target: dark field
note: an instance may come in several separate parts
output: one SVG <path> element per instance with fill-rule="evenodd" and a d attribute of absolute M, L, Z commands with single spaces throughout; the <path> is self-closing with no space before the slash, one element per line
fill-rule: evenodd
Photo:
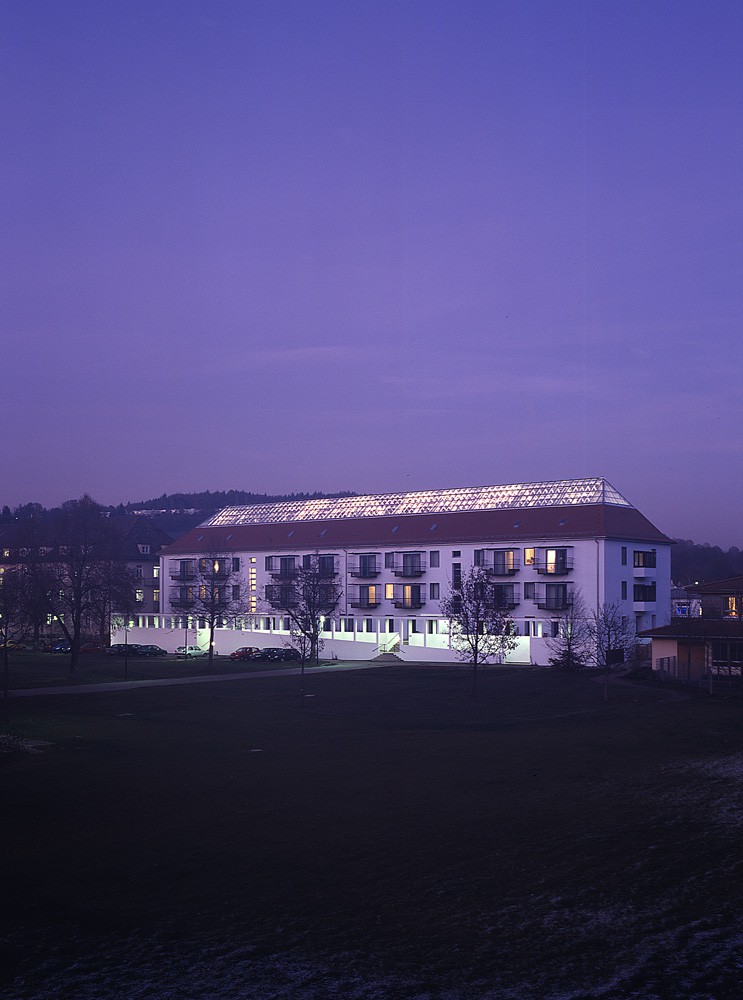
<path fill-rule="evenodd" d="M 0 702 L 0 731 L 49 742 L 36 753 L 1 754 L 3 895 L 0 997 L 62 1000 L 236 1000 L 240 998 L 485 998 L 537 1000 L 580 998 L 737 998 L 740 994 L 741 702 L 641 687 L 613 685 L 606 705 L 601 686 L 589 679 L 530 669 L 485 671 L 476 702 L 469 698 L 470 677 L 463 668 L 384 668 L 308 678 L 305 710 L 298 709 L 296 676 Z"/>

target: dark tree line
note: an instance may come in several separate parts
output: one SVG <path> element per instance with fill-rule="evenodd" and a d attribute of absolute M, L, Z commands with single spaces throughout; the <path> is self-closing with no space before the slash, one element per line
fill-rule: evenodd
<path fill-rule="evenodd" d="M 82 640 L 87 635 L 94 635 L 107 642 L 111 617 L 114 612 L 128 615 L 134 612 L 136 581 L 124 558 L 121 535 L 104 515 L 104 510 L 87 495 L 78 500 L 68 501 L 51 516 L 29 516 L 15 527 L 13 553 L 4 564 L 0 585 L 4 626 L 0 626 L 0 640 L 6 662 L 9 644 L 29 637 L 36 645 L 44 629 L 50 625 L 63 634 L 70 646 L 70 673 L 75 672 Z"/>

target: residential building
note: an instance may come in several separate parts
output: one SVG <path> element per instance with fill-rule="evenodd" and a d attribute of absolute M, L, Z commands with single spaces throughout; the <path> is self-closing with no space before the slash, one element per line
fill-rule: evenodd
<path fill-rule="evenodd" d="M 106 517 L 105 558 L 128 568 L 133 579 L 136 617 L 141 620 L 146 616 L 156 615 L 161 611 L 160 553 L 164 546 L 173 541 L 172 537 L 152 523 L 150 519 L 134 516 Z M 53 511 L 48 517 L 32 521 L 23 519 L 0 525 L 0 580 L 7 569 L 32 564 L 54 563 L 66 554 L 58 536 L 58 527 Z M 43 634 L 56 635 L 59 631 L 58 626 L 51 618 L 43 630 Z"/>
<path fill-rule="evenodd" d="M 193 586 L 203 557 L 217 554 L 229 563 L 231 593 L 242 595 L 243 612 L 226 620 L 216 636 L 217 653 L 227 653 L 240 645 L 273 646 L 289 641 L 288 623 L 281 613 L 281 587 L 306 559 L 316 556 L 343 593 L 337 612 L 324 623 L 324 656 L 365 660 L 392 649 L 404 660 L 452 661 L 448 622 L 440 613 L 440 602 L 472 566 L 478 565 L 496 582 L 499 604 L 511 613 L 519 639 L 508 660 L 521 663 L 547 663 L 550 653 L 546 640 L 560 628 L 560 614 L 581 595 L 588 613 L 605 603 L 618 605 L 639 631 L 667 621 L 670 605 L 670 540 L 603 478 L 551 482 L 307 500 L 226 508 L 164 549 L 161 555 L 163 613 L 155 623 L 140 615 L 138 638 L 130 632 L 130 641 L 153 641 L 170 648 L 203 637 L 203 622 L 188 612 L 197 604 Z"/>
<path fill-rule="evenodd" d="M 691 585 L 685 588 L 686 601 L 680 605 L 683 614 L 677 608 L 670 624 L 644 631 L 642 638 L 651 640 L 653 669 L 670 678 L 687 682 L 700 682 L 716 675 L 740 679 L 743 662 L 743 576 Z"/>

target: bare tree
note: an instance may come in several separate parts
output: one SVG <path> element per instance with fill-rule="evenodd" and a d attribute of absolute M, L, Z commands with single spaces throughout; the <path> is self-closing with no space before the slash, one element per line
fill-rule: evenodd
<path fill-rule="evenodd" d="M 558 669 L 570 671 L 579 671 L 585 667 L 593 652 L 593 641 L 592 620 L 585 602 L 580 592 L 572 594 L 572 598 L 565 608 L 556 613 L 557 636 L 545 637 L 545 642 L 552 655 L 549 661 L 552 666 Z"/>
<path fill-rule="evenodd" d="M 441 602 L 441 613 L 448 618 L 452 647 L 460 658 L 471 663 L 473 670 L 472 697 L 476 694 L 477 674 L 479 665 L 493 659 L 502 662 L 507 652 L 517 647 L 515 627 L 503 595 L 503 589 L 494 582 L 483 567 L 473 566 L 457 586 L 452 586 L 448 595 Z"/>
<path fill-rule="evenodd" d="M 211 552 L 200 557 L 197 562 L 197 571 L 192 582 L 188 587 L 179 589 L 180 604 L 193 616 L 203 621 L 209 632 L 208 669 L 212 668 L 214 653 L 214 633 L 216 628 L 229 624 L 247 611 L 247 599 L 238 569 L 234 568 L 233 557 L 224 553 Z M 185 589 L 185 595 L 180 592 Z"/>
<path fill-rule="evenodd" d="M 55 544 L 54 554 L 39 564 L 39 575 L 36 584 L 45 596 L 48 611 L 58 622 L 70 645 L 70 674 L 75 673 L 82 637 L 85 631 L 98 631 L 101 606 L 111 610 L 114 574 L 109 570 L 116 553 L 117 538 L 102 514 L 102 508 L 86 495 L 79 500 L 65 502 L 53 525 Z M 114 575 L 117 582 L 114 590 L 117 601 L 128 601 L 125 595 L 128 579 L 127 572 L 123 569 Z"/>
<path fill-rule="evenodd" d="M 608 701 L 608 690 L 609 674 L 612 667 L 625 661 L 635 642 L 635 633 L 634 620 L 623 614 L 622 605 L 604 603 L 591 613 L 590 622 L 590 633 L 597 666 L 604 669 L 604 698 Z"/>
<path fill-rule="evenodd" d="M 22 641 L 26 636 L 30 627 L 28 608 L 28 576 L 23 567 L 6 568 L 0 577 L 0 642 L 2 646 L 3 674 L 3 693 L 7 698 L 9 679 L 9 651 L 11 644 Z"/>
<path fill-rule="evenodd" d="M 292 645 L 300 654 L 300 699 L 304 699 L 304 670 L 307 662 L 317 662 L 323 645 L 322 632 L 323 621 L 336 611 L 342 595 L 342 589 L 337 579 L 336 556 L 316 553 L 303 555 L 301 562 L 284 563 L 280 572 L 276 574 L 277 582 L 266 586 L 265 598 L 267 603 L 288 618 Z"/>

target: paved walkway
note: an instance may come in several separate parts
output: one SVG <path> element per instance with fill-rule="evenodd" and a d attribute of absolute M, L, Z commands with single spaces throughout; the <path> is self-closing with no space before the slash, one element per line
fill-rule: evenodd
<path fill-rule="evenodd" d="M 188 677 L 164 678 L 61 686 L 25 689 L 8 690 L 7 698 L 46 695 L 94 693 L 106 691 L 118 691 L 149 687 L 207 683 L 300 675 L 300 667 L 292 667 L 246 673 L 213 674 Z M 360 670 L 378 668 L 385 665 L 372 661 L 335 661 L 323 665 L 305 668 L 305 675 L 320 673 Z"/>

